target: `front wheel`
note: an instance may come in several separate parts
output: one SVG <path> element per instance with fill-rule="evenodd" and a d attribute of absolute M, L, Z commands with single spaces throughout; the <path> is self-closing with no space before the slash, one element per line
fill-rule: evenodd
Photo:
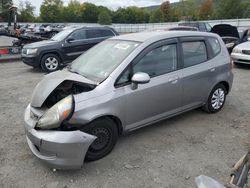
<path fill-rule="evenodd" d="M 92 135 L 96 136 L 97 138 L 90 146 L 86 154 L 85 159 L 87 161 L 93 161 L 102 158 L 111 152 L 117 141 L 118 137 L 118 132 L 117 127 L 115 123 L 112 119 L 106 118 L 101 118 L 96 120 L 82 128 L 81 131 L 85 132 Z"/>
<path fill-rule="evenodd" d="M 41 62 L 41 66 L 44 71 L 48 72 L 52 72 L 58 70 L 60 67 L 60 58 L 55 54 L 47 54 L 43 56 Z"/>
<path fill-rule="evenodd" d="M 211 92 L 208 99 L 206 103 L 203 107 L 203 111 L 204 110 L 209 113 L 215 113 L 221 110 L 225 102 L 226 98 L 226 89 L 224 85 L 220 84 L 219 84 L 215 86 Z"/>

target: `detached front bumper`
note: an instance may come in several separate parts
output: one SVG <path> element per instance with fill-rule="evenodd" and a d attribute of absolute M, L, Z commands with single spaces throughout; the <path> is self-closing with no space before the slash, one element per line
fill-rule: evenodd
<path fill-rule="evenodd" d="M 79 131 L 64 131 L 42 130 L 34 130 L 35 122 L 30 116 L 30 106 L 27 106 L 25 113 L 25 129 L 27 142 L 33 154 L 48 165 L 53 168 L 60 169 L 78 169 L 82 167 L 84 161 L 85 155 L 88 149 L 91 144 L 96 138 L 95 136 Z"/>

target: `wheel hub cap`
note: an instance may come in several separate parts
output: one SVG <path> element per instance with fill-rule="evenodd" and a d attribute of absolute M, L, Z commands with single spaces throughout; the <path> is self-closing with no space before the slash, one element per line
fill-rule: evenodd
<path fill-rule="evenodd" d="M 46 68 L 50 70 L 54 70 L 58 67 L 58 63 L 57 59 L 53 57 L 50 57 L 46 59 L 45 64 Z"/>
<path fill-rule="evenodd" d="M 98 138 L 92 143 L 91 148 L 95 150 L 100 150 L 104 148 L 108 143 L 110 139 L 110 135 L 108 130 L 104 128 L 97 128 L 93 130 L 92 133 L 94 135 Z"/>
<path fill-rule="evenodd" d="M 217 110 L 221 108 L 224 102 L 225 98 L 225 93 L 223 89 L 219 88 L 216 90 L 215 90 L 212 96 L 211 103 L 213 108 Z"/>

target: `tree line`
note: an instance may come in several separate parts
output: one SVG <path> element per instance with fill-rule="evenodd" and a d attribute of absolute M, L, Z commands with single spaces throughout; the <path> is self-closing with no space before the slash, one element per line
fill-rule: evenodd
<path fill-rule="evenodd" d="M 77 0 L 72 0 L 66 5 L 64 5 L 62 0 L 44 0 L 40 8 L 40 15 L 36 17 L 34 14 L 35 7 L 28 1 L 23 2 L 21 1 L 18 7 L 18 22 L 69 22 L 99 23 L 108 25 L 112 23 L 148 23 L 171 22 L 183 20 L 200 20 L 225 19 L 248 18 L 250 17 L 250 2 L 246 0 L 181 0 L 176 3 L 170 3 L 169 1 L 165 1 L 159 6 L 142 8 L 136 7 L 119 8 L 116 10 L 110 10 L 108 7 L 100 6 L 87 2 L 81 3 Z M 0 0 L 3 2 L 1 10 L 6 10 L 7 4 L 11 4 L 13 0 Z M 6 13 L 0 12 L 0 21 L 7 21 Z"/>

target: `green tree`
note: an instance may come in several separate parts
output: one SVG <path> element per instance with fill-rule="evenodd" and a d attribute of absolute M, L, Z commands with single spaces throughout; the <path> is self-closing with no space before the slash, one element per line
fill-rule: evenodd
<path fill-rule="evenodd" d="M 98 20 L 99 10 L 97 6 L 91 3 L 83 3 L 81 7 L 82 13 L 82 21 L 88 23 L 97 23 Z"/>
<path fill-rule="evenodd" d="M 178 8 L 180 11 L 181 12 L 180 19 L 187 20 L 197 20 L 198 18 L 199 3 L 198 2 L 200 1 L 196 0 L 181 0 L 178 5 Z"/>
<path fill-rule="evenodd" d="M 125 19 L 125 9 L 123 8 L 118 8 L 117 11 L 113 12 L 112 15 L 112 19 L 113 23 L 125 23 L 126 22 Z"/>
<path fill-rule="evenodd" d="M 112 23 L 112 19 L 110 15 L 107 11 L 101 11 L 98 16 L 98 23 L 102 25 L 111 25 Z"/>
<path fill-rule="evenodd" d="M 62 21 L 62 17 L 63 3 L 61 0 L 44 0 L 40 8 L 40 17 L 43 22 L 58 22 Z"/>
<path fill-rule="evenodd" d="M 35 7 L 31 5 L 32 4 L 28 1 L 25 1 L 23 5 L 23 2 L 21 1 L 19 5 L 19 12 L 20 12 L 18 16 L 18 21 L 21 22 L 33 22 L 35 19 L 34 13 Z"/>
<path fill-rule="evenodd" d="M 238 1 L 232 0 L 220 0 L 216 11 L 217 13 L 216 18 L 219 19 L 231 19 L 242 18 L 244 13 L 245 7 L 241 6 L 243 5 L 242 0 L 236 0 Z"/>
<path fill-rule="evenodd" d="M 68 6 L 63 7 L 61 15 L 62 15 L 62 20 L 65 22 L 81 22 L 82 20 L 81 3 L 79 1 L 75 0 L 70 0 L 69 4 L 68 5 Z"/>
<path fill-rule="evenodd" d="M 120 8 L 116 11 L 113 13 L 113 17 L 112 18 L 114 23 L 148 23 L 149 21 L 150 14 L 149 13 L 146 9 L 135 7 L 128 7 L 126 8 Z"/>
<path fill-rule="evenodd" d="M 151 23 L 156 23 L 163 22 L 164 21 L 164 17 L 161 10 L 159 9 L 157 9 L 153 11 L 152 10 L 149 21 Z"/>
<path fill-rule="evenodd" d="M 4 22 L 2 21 L 7 22 L 9 18 L 9 9 L 13 3 L 13 1 L 11 0 L 0 0 L 0 21 L 2 22 Z"/>

